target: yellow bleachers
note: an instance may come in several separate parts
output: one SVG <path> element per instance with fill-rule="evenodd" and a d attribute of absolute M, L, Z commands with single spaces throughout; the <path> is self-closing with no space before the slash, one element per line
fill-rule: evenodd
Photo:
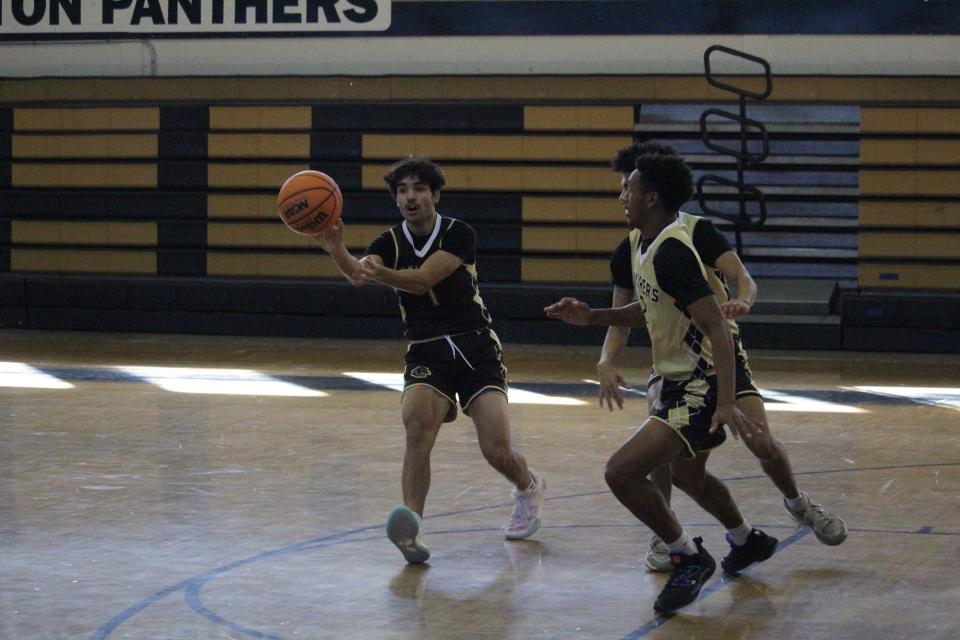
<path fill-rule="evenodd" d="M 960 234 L 948 230 L 960 228 L 960 153 L 960 108 L 912 108 L 870 107 L 862 109 L 861 124 L 863 139 L 861 143 L 859 265 L 860 283 L 862 287 L 960 289 Z"/>

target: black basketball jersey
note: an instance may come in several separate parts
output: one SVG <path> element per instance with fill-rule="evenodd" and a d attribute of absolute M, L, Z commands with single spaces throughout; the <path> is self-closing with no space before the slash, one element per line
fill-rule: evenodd
<path fill-rule="evenodd" d="M 419 268 L 435 251 L 444 250 L 457 256 L 464 261 L 455 271 L 422 296 L 397 290 L 401 313 L 405 326 L 405 336 L 412 340 L 421 340 L 484 328 L 490 326 L 491 318 L 479 294 L 476 266 L 476 234 L 472 227 L 460 220 L 438 215 L 436 225 L 429 236 L 417 236 L 412 234 L 404 221 L 378 236 L 368 247 L 364 255 L 378 255 L 386 266 L 397 270 Z"/>

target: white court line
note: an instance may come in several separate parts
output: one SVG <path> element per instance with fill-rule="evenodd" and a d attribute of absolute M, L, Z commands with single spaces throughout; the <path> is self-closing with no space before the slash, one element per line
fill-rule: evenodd
<path fill-rule="evenodd" d="M 854 386 L 855 390 L 883 395 L 906 398 L 919 403 L 945 407 L 960 410 L 960 387 L 917 387 L 895 386 Z"/>
<path fill-rule="evenodd" d="M 71 389 L 75 386 L 23 363 L 13 362 L 0 362 L 0 387 L 34 388 L 51 389 Z"/>
<path fill-rule="evenodd" d="M 559 396 L 552 396 L 514 387 L 510 387 L 508 391 L 508 402 L 515 404 L 530 404 L 576 406 L 592 404 L 575 398 Z M 343 372 L 344 375 L 373 384 L 395 390 L 402 391 L 404 382 L 402 373 L 363 372 Z"/>
<path fill-rule="evenodd" d="M 176 367 L 155 367 L 133 366 L 131 367 L 114 367 L 127 374 L 140 378 L 165 390 L 178 393 L 234 395 L 269 396 L 327 397 L 327 393 L 280 380 L 253 370 Z"/>
<path fill-rule="evenodd" d="M 802 396 L 765 389 L 758 389 L 765 400 L 772 400 L 776 402 L 765 402 L 764 406 L 767 412 L 793 412 L 816 413 L 832 413 L 855 414 L 870 413 L 869 410 L 858 407 L 814 399 Z"/>
<path fill-rule="evenodd" d="M 764 405 L 767 412 L 794 412 L 817 413 L 843 413 L 847 414 L 870 413 L 868 409 L 813 399 L 808 397 L 765 389 L 758 389 L 765 400 Z M 628 389 L 621 387 L 622 392 L 640 395 L 644 394 L 634 389 Z M 599 382 L 589 379 L 582 380 L 590 384 L 599 385 Z"/>

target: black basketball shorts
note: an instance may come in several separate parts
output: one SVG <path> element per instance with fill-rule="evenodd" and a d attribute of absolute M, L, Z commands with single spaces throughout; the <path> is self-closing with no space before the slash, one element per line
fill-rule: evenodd
<path fill-rule="evenodd" d="M 500 341 L 494 331 L 488 328 L 410 343 L 405 356 L 404 391 L 416 386 L 428 386 L 443 396 L 451 403 L 451 410 L 444 421 L 449 422 L 457 417 L 457 400 L 461 408 L 468 416 L 470 404 L 481 394 L 490 391 L 507 394 L 507 371 L 504 365 Z"/>

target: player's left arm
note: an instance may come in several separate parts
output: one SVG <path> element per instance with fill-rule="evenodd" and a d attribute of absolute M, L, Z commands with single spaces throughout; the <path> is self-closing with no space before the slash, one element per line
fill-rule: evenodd
<path fill-rule="evenodd" d="M 463 264 L 463 260 L 458 256 L 443 250 L 438 250 L 431 255 L 419 268 L 395 270 L 375 261 L 364 259 L 360 261 L 361 271 L 365 277 L 390 287 L 418 295 L 424 295 L 438 283 L 449 276 Z"/>
<path fill-rule="evenodd" d="M 711 294 L 702 297 L 690 303 L 686 309 L 693 321 L 709 339 L 711 344 L 717 379 L 717 407 L 712 419 L 710 433 L 715 432 L 721 423 L 728 425 L 745 438 L 752 438 L 753 434 L 762 432 L 762 425 L 743 413 L 736 405 L 735 382 L 735 365 L 733 339 L 729 326 L 724 318 L 716 297 Z"/>
<path fill-rule="evenodd" d="M 706 264 L 722 273 L 726 282 L 732 286 L 737 295 L 719 305 L 726 318 L 733 319 L 749 312 L 756 299 L 757 285 L 726 238 L 708 219 L 702 218 L 696 223 L 693 234 L 694 248 Z"/>
<path fill-rule="evenodd" d="M 729 300 L 720 305 L 724 317 L 732 319 L 747 314 L 755 303 L 758 289 L 756 283 L 735 251 L 731 250 L 723 253 L 715 260 L 715 266 L 723 275 L 725 279 L 732 287 L 737 294 Z"/>

